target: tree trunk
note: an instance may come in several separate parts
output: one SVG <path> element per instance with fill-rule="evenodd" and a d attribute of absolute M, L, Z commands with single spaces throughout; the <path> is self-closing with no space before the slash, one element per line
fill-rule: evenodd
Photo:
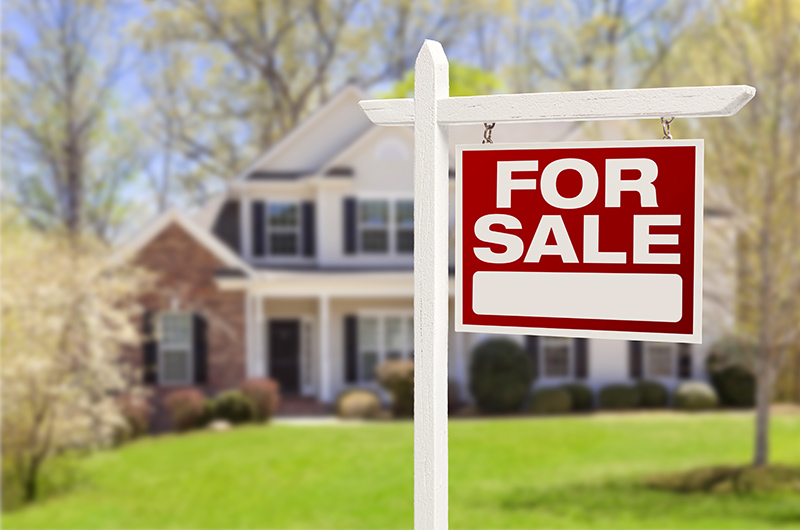
<path fill-rule="evenodd" d="M 769 431 L 770 409 L 772 379 L 767 366 L 760 366 L 757 372 L 756 405 L 755 445 L 754 450 L 753 465 L 756 467 L 762 467 L 767 465 L 769 460 Z M 763 359 L 761 364 L 767 364 Z"/>
<path fill-rule="evenodd" d="M 40 465 L 37 459 L 32 458 L 30 465 L 23 479 L 23 499 L 26 504 L 32 502 L 36 499 L 38 492 L 38 472 Z"/>

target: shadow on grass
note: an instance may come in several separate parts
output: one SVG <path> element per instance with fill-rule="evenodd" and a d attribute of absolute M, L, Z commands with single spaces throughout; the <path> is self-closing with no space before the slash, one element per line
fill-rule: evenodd
<path fill-rule="evenodd" d="M 634 482 L 610 482 L 542 489 L 533 487 L 515 490 L 501 502 L 501 510 L 514 513 L 521 522 L 529 522 L 528 526 L 577 527 L 596 528 L 615 527 L 664 528 L 800 528 L 800 494 L 789 492 L 755 493 L 681 493 L 657 490 Z"/>

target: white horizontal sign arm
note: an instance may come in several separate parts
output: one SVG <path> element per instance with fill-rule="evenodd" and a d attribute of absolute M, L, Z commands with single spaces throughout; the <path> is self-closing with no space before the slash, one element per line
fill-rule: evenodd
<path fill-rule="evenodd" d="M 756 88 L 745 85 L 684 87 L 562 92 L 472 96 L 441 99 L 437 103 L 438 122 L 443 125 L 515 122 L 544 122 L 658 118 L 663 117 L 707 117 L 732 116 L 754 97 Z M 361 107 L 372 122 L 378 125 L 397 126 L 414 124 L 414 99 L 403 99 L 366 100 L 359 103 Z"/>

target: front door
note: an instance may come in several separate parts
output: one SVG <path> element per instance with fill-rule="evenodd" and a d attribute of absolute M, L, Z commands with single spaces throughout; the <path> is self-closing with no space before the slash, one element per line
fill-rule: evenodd
<path fill-rule="evenodd" d="M 282 394 L 299 394 L 300 372 L 300 320 L 279 319 L 281 320 L 270 320 L 268 333 L 269 341 L 270 369 L 271 377 L 278 381 Z"/>

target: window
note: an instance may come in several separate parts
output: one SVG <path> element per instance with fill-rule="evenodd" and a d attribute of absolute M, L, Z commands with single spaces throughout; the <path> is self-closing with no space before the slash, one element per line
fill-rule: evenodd
<path fill-rule="evenodd" d="M 396 249 L 398 253 L 412 253 L 414 248 L 414 208 L 412 200 L 401 200 L 396 202 L 396 214 L 397 240 Z"/>
<path fill-rule="evenodd" d="M 389 360 L 413 359 L 413 317 L 399 314 L 386 314 L 388 315 L 368 316 L 360 317 L 358 325 L 359 381 L 368 382 L 375 379 L 377 367 L 382 363 Z"/>
<path fill-rule="evenodd" d="M 298 204 L 292 203 L 267 203 L 268 246 L 269 254 L 277 256 L 293 256 L 298 255 L 299 251 L 300 229 L 300 217 Z"/>
<path fill-rule="evenodd" d="M 673 357 L 674 345 L 667 343 L 645 343 L 645 358 L 646 376 L 649 378 L 654 378 L 673 377 L 674 373 L 674 366 Z"/>
<path fill-rule="evenodd" d="M 187 313 L 162 313 L 159 318 L 159 376 L 161 384 L 188 384 L 192 382 L 193 324 L 192 314 Z"/>
<path fill-rule="evenodd" d="M 553 337 L 542 337 L 543 365 L 543 377 L 560 378 L 569 377 L 570 373 L 570 361 L 571 339 L 567 338 Z"/>
<path fill-rule="evenodd" d="M 358 235 L 360 251 L 366 253 L 379 253 L 386 254 L 392 252 L 399 254 L 409 254 L 413 252 L 414 242 L 414 213 L 413 200 L 407 199 L 392 201 L 381 199 L 367 199 L 358 201 Z"/>
<path fill-rule="evenodd" d="M 359 202 L 359 216 L 361 249 L 363 252 L 376 253 L 383 253 L 387 252 L 389 247 L 388 243 L 389 233 L 388 227 L 389 215 L 389 205 L 388 201 L 382 200 L 366 200 Z"/>

